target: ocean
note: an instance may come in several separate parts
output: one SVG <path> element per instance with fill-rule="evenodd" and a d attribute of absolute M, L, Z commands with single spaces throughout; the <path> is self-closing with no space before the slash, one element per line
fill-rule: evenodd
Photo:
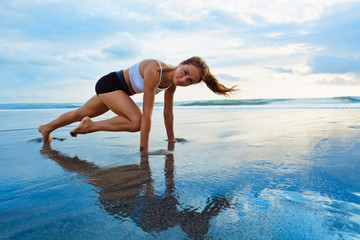
<path fill-rule="evenodd" d="M 333 108 L 360 108 L 360 97 L 352 96 L 347 96 L 345 97 L 321 98 L 290 98 L 268 99 L 249 99 L 233 100 L 229 99 L 225 100 L 209 100 L 197 101 L 175 102 L 174 105 L 174 109 L 248 109 L 288 109 Z M 0 111 L 11 110 L 31 110 L 54 109 L 71 109 L 79 107 L 83 104 L 81 103 L 11 103 L 7 104 L 0 104 Z M 164 107 L 162 102 L 156 102 L 154 107 L 157 109 Z M 143 103 L 136 103 L 141 107 Z"/>
<path fill-rule="evenodd" d="M 71 137 L 69 133 L 77 123 L 56 130 L 51 134 L 54 139 L 50 144 L 43 141 L 36 127 L 52 120 L 61 114 L 82 105 L 77 103 L 50 103 L 0 104 L 0 239 L 257 239 L 315 239 L 352 239 L 360 239 L 360 97 L 338 97 L 315 99 L 277 99 L 223 100 L 180 102 L 175 103 L 175 135 L 183 140 L 174 144 L 167 143 L 162 113 L 162 103 L 157 103 L 153 113 L 149 155 L 140 155 L 139 150 L 139 133 L 117 132 L 99 132 Z M 102 120 L 112 117 L 113 113 L 109 112 L 93 120 Z"/>

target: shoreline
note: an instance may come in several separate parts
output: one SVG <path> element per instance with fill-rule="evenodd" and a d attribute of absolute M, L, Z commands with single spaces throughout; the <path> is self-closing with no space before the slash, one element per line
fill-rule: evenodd
<path fill-rule="evenodd" d="M 351 108 L 353 109 L 360 108 L 360 97 L 353 97 L 350 96 L 346 97 L 320 98 L 292 98 L 270 99 L 235 99 L 213 100 L 176 101 L 174 103 L 174 109 L 193 109 L 197 110 L 204 109 L 312 109 L 335 108 L 333 109 Z M 61 110 L 66 109 L 71 110 L 79 107 L 84 103 L 2 103 L 0 106 L 0 111 L 33 110 L 48 110 L 59 109 Z M 155 102 L 154 109 L 158 110 L 163 108 L 163 102 Z M 143 104 L 140 102 L 135 103 L 141 108 Z"/>

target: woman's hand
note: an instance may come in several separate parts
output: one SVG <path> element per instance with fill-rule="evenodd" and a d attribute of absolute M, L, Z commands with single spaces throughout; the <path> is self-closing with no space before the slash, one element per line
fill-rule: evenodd
<path fill-rule="evenodd" d="M 183 138 L 175 138 L 171 139 L 168 139 L 168 142 L 187 142 L 187 140 Z"/>

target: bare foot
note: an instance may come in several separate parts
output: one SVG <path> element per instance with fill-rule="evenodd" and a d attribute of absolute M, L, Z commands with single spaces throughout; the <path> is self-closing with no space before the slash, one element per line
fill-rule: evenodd
<path fill-rule="evenodd" d="M 52 136 L 51 138 L 50 133 L 52 132 L 47 130 L 45 125 L 40 125 L 42 126 L 39 126 L 38 130 L 42 135 L 45 143 L 46 141 L 48 142 L 52 141 Z"/>
<path fill-rule="evenodd" d="M 93 123 L 93 121 L 87 116 L 83 118 L 78 126 L 71 131 L 70 134 L 73 137 L 77 137 L 77 134 L 83 134 L 90 133 L 90 127 Z"/>

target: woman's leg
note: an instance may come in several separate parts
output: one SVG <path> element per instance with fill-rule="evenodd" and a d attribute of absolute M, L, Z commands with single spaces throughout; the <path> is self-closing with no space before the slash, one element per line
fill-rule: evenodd
<path fill-rule="evenodd" d="M 94 96 L 88 100 L 84 105 L 77 109 L 73 111 L 67 112 L 61 115 L 56 119 L 45 125 L 41 125 L 37 130 L 42 134 L 45 141 L 51 141 L 52 139 L 50 133 L 56 129 L 70 124 L 77 121 L 81 121 L 84 117 L 88 116 L 91 117 L 95 117 L 100 115 L 108 111 L 109 109 L 100 99 L 98 96 Z"/>
<path fill-rule="evenodd" d="M 99 131 L 126 131 L 135 132 L 140 130 L 140 126 L 142 113 L 138 106 L 135 103 L 125 92 L 120 90 L 111 92 L 97 95 L 101 101 L 112 111 L 119 116 L 105 120 L 94 122 L 88 117 L 84 117 L 78 127 L 74 128 L 70 133 L 71 135 L 75 137 L 79 134 L 84 134 Z"/>

